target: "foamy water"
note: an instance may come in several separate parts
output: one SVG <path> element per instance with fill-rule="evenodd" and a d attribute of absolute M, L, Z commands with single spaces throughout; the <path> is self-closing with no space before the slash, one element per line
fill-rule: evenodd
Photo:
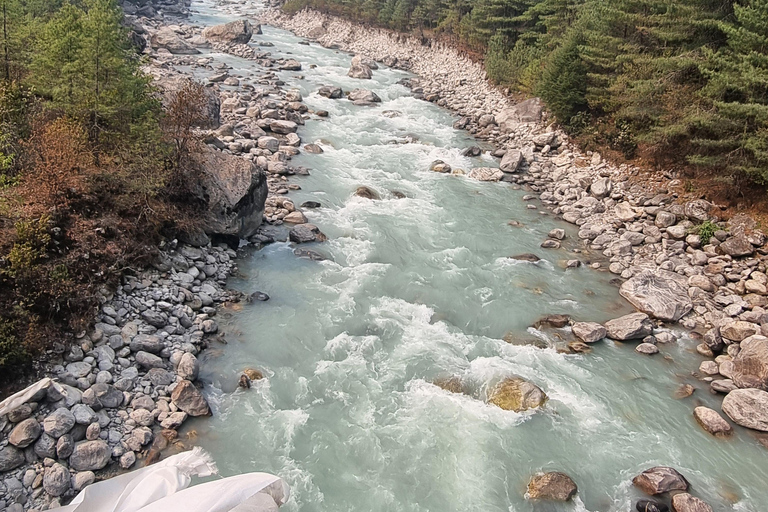
<path fill-rule="evenodd" d="M 580 320 L 603 321 L 629 311 L 607 274 L 584 268 L 564 270 L 562 261 L 584 255 L 538 248 L 550 228 L 565 227 L 573 239 L 575 232 L 552 217 L 527 208 L 521 190 L 428 172 L 429 163 L 438 158 L 463 169 L 492 164 L 492 159 L 461 157 L 461 150 L 477 142 L 453 128 L 450 113 L 414 98 L 397 82 L 408 74 L 381 67 L 370 81 L 347 78 L 350 55 L 316 46 L 297 45 L 298 37 L 264 26 L 264 35 L 253 37 L 274 42 L 273 55 L 299 59 L 303 71 L 280 73 L 284 80 L 300 89 L 309 108 L 329 110 L 329 119 L 312 119 L 299 131 L 304 143 L 319 143 L 326 153 L 296 157 L 293 163 L 311 168 L 311 176 L 293 178 L 303 189 L 290 195 L 295 204 L 314 199 L 324 206 L 304 213 L 330 237 L 328 242 L 312 247 L 330 258 L 321 263 L 295 258 L 289 245 L 281 242 L 245 255 L 240 264 L 242 277 L 231 284 L 245 292 L 264 291 L 272 297 L 268 302 L 249 304 L 221 321 L 229 344 L 204 353 L 202 376 L 215 416 L 192 422 L 199 443 L 213 454 L 223 475 L 264 470 L 283 476 L 293 489 L 287 511 L 512 511 L 627 511 L 640 495 L 631 485 L 631 477 L 650 466 L 663 463 L 678 468 L 692 482 L 693 493 L 709 501 L 716 510 L 766 511 L 768 457 L 746 430 L 739 429 L 732 440 L 713 439 L 696 425 L 691 410 L 701 403 L 719 409 L 718 400 L 688 375 L 698 364 L 694 341 L 683 339 L 651 358 L 634 354 L 634 345 L 601 341 L 590 354 L 571 355 L 502 340 L 538 338 L 554 347 L 555 333 L 544 334 L 529 327 L 545 314 L 564 313 Z M 544 409 L 517 414 L 484 403 L 489 388 L 508 376 L 521 376 L 539 385 L 551 398 Z M 577 499 L 567 504 L 532 503 L 523 496 L 532 473 L 548 470 L 566 471 L 580 487 Z M 344 99 L 330 100 L 315 94 L 320 85 L 372 88 L 383 100 L 377 107 L 356 107 Z M 193 3 L 197 21 L 212 24 L 231 19 L 227 8 L 212 8 L 208 0 Z M 250 367 L 262 369 L 267 377 L 246 391 L 235 387 L 241 370 Z M 436 378 L 461 377 L 465 394 L 453 394 L 432 384 Z M 253 63 L 219 54 L 237 76 L 259 70 Z M 352 195 L 361 184 L 375 189 L 383 198 L 372 202 Z M 693 397 L 675 401 L 673 392 L 684 382 L 698 387 Z M 537 265 L 506 258 L 529 251 L 543 258 Z M 401 112 L 398 117 L 383 117 L 386 109 Z M 522 228 L 508 226 L 510 219 L 523 223 Z"/>

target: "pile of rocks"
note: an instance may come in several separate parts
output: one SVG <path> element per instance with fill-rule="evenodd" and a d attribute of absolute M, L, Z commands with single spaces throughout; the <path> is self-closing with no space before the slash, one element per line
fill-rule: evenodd
<path fill-rule="evenodd" d="M 235 268 L 235 252 L 225 247 L 198 248 L 173 244 L 162 253 L 154 269 L 137 276 L 125 276 L 122 286 L 113 293 L 102 291 L 102 304 L 94 327 L 64 354 L 61 364 L 51 368 L 51 374 L 61 385 L 62 392 L 53 387 L 44 390 L 0 419 L 0 509 L 16 510 L 54 507 L 95 480 L 96 472 L 112 464 L 124 469 L 130 468 L 147 453 L 156 437 L 160 441 L 175 438 L 175 432 L 189 416 L 210 415 L 209 406 L 196 385 L 200 365 L 196 356 L 207 344 L 207 337 L 217 334 L 216 304 L 240 300 L 239 293 L 224 290 L 227 277 Z"/>

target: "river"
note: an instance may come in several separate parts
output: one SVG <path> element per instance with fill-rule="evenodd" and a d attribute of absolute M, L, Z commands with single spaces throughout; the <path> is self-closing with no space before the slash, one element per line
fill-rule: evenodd
<path fill-rule="evenodd" d="M 602 321 L 631 311 L 606 273 L 586 267 L 565 270 L 563 260 L 588 257 L 565 248 L 555 251 L 538 247 L 553 227 L 565 228 L 572 242 L 577 233 L 541 208 L 530 209 L 522 191 L 507 184 L 484 183 L 428 171 L 429 163 L 438 158 L 462 169 L 496 165 L 491 157 L 466 158 L 460 150 L 477 143 L 467 133 L 450 128 L 454 119 L 446 110 L 416 99 L 399 81 L 409 74 L 381 66 L 368 81 L 346 77 L 351 55 L 312 44 L 307 46 L 290 33 L 267 26 L 251 42 L 272 41 L 272 55 L 299 59 L 304 70 L 279 74 L 289 84 L 301 91 L 309 108 L 328 110 L 328 119 L 311 118 L 299 131 L 304 143 L 320 143 L 325 153 L 299 155 L 292 163 L 311 168 L 311 175 L 291 178 L 303 188 L 289 196 L 297 205 L 307 200 L 320 201 L 322 208 L 304 212 L 330 239 L 312 248 L 329 258 L 321 262 L 297 258 L 287 242 L 245 252 L 231 286 L 245 292 L 264 291 L 272 298 L 223 315 L 228 344 L 204 352 L 201 378 L 215 415 L 190 423 L 198 443 L 213 454 L 223 475 L 263 470 L 283 477 L 293 489 L 286 511 L 435 511 L 627 511 L 642 494 L 631 486 L 632 477 L 655 464 L 674 466 L 692 482 L 692 493 L 708 501 L 717 510 L 766 511 L 768 456 L 747 431 L 739 428 L 731 440 L 716 439 L 702 430 L 691 416 L 694 405 L 704 404 L 719 410 L 719 399 L 689 374 L 700 364 L 694 341 L 684 337 L 651 358 L 634 353 L 634 345 L 600 341 L 588 354 L 565 354 L 526 343 L 534 338 L 553 347 L 557 332 L 541 333 L 528 327 L 544 315 L 563 312 L 579 320 Z M 515 414 L 484 403 L 487 390 L 506 376 L 521 376 L 540 386 L 550 398 L 544 409 Z M 527 482 L 534 472 L 566 471 L 580 487 L 576 500 L 568 504 L 538 503 L 524 499 Z M 359 107 L 344 99 L 332 100 L 316 94 L 321 85 L 373 89 L 383 100 L 377 107 Z M 237 17 L 208 0 L 193 1 L 192 23 L 211 25 Z M 264 72 L 253 62 L 211 52 L 243 77 Z M 246 391 L 235 386 L 241 371 L 249 367 L 262 369 L 267 377 Z M 435 379 L 460 376 L 465 394 L 455 394 L 431 384 Z M 377 202 L 352 195 L 363 184 L 383 195 Z M 531 252 L 543 258 L 538 264 L 510 260 L 508 256 Z M 698 388 L 692 397 L 675 399 L 675 391 L 686 382 Z"/>

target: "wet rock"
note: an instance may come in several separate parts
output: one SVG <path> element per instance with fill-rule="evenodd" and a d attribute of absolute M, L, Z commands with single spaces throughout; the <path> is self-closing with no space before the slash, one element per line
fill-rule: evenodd
<path fill-rule="evenodd" d="M 695 388 L 689 384 L 682 384 L 675 390 L 674 397 L 677 399 L 681 399 L 686 398 L 690 396 L 695 392 Z"/>
<path fill-rule="evenodd" d="M 672 491 L 686 491 L 689 486 L 688 481 L 678 472 L 673 468 L 661 466 L 657 466 L 644 471 L 633 479 L 633 484 L 647 494 L 652 495 L 656 495 Z"/>
<path fill-rule="evenodd" d="M 668 321 L 676 321 L 693 309 L 693 305 L 688 295 L 688 284 L 687 279 L 679 274 L 657 269 L 644 271 L 623 283 L 620 289 L 620 294 L 641 311 L 661 320 Z"/>
<path fill-rule="evenodd" d="M 443 173 L 450 173 L 452 169 L 450 165 L 446 163 L 441 160 L 434 160 L 430 165 L 429 170 L 434 172 Z"/>
<path fill-rule="evenodd" d="M 740 350 L 737 355 L 733 358 L 733 373 L 731 377 L 735 385 L 741 388 L 757 388 L 768 392 L 768 338 L 756 335 L 743 340 L 740 345 Z"/>
<path fill-rule="evenodd" d="M 561 246 L 560 242 L 556 240 L 553 240 L 549 239 L 551 240 L 546 240 L 540 244 L 540 247 L 548 249 L 559 249 Z"/>
<path fill-rule="evenodd" d="M 539 407 L 544 405 L 548 398 L 546 394 L 537 386 L 521 378 L 515 377 L 506 379 L 497 384 L 489 394 L 488 403 L 494 404 L 502 409 L 519 412 Z"/>
<path fill-rule="evenodd" d="M 352 78 L 363 79 L 372 79 L 372 72 L 371 68 L 361 63 L 353 63 L 348 71 L 347 75 Z"/>
<path fill-rule="evenodd" d="M 570 315 L 556 314 L 548 315 L 544 317 L 537 321 L 534 325 L 537 329 L 538 328 L 543 325 L 549 325 L 556 328 L 562 328 L 569 324 L 571 320 Z"/>
<path fill-rule="evenodd" d="M 327 240 L 327 237 L 313 224 L 306 223 L 294 226 L 289 233 L 289 238 L 293 243 L 298 243 L 321 242 Z"/>
<path fill-rule="evenodd" d="M 59 408 L 44 419 L 43 424 L 43 429 L 45 433 L 54 438 L 58 438 L 71 430 L 74 426 L 76 422 L 73 414 L 70 410 L 63 408 Z"/>
<path fill-rule="evenodd" d="M 293 211 L 284 217 L 283 220 L 284 223 L 295 224 L 303 224 L 308 222 L 307 218 L 302 212 L 298 211 Z"/>
<path fill-rule="evenodd" d="M 528 496 L 533 499 L 541 499 L 559 501 L 569 501 L 577 492 L 577 487 L 573 480 L 567 475 L 561 472 L 547 472 L 549 473 L 539 474 L 532 477 L 528 485 Z"/>
<path fill-rule="evenodd" d="M 715 411 L 706 407 L 701 406 L 694 408 L 694 417 L 701 427 L 712 435 L 719 436 L 729 435 L 732 431 L 730 424 Z"/>
<path fill-rule="evenodd" d="M 639 500 L 636 504 L 636 510 L 639 512 L 669 512 L 669 507 L 665 504 L 660 502 L 648 500 Z"/>
<path fill-rule="evenodd" d="M 11 445 L 7 445 L 6 447 L 0 449 L 0 473 L 12 470 L 23 465 L 26 461 L 23 451 Z"/>
<path fill-rule="evenodd" d="M 572 332 L 576 337 L 585 343 L 594 343 L 605 338 L 607 335 L 607 330 L 600 324 L 592 322 L 577 322 L 572 325 Z"/>
<path fill-rule="evenodd" d="M 313 154 L 320 154 L 324 153 L 324 151 L 319 145 L 315 144 L 307 144 L 304 146 L 304 150 L 308 153 Z"/>
<path fill-rule="evenodd" d="M 372 200 L 379 200 L 380 198 L 379 194 L 371 188 L 365 186 L 361 186 L 356 189 L 354 195 L 356 196 Z"/>
<path fill-rule="evenodd" d="M 326 257 L 319 253 L 315 251 L 309 249 L 303 248 L 296 248 L 293 252 L 297 257 L 309 259 L 313 261 L 323 261 L 327 259 Z"/>
<path fill-rule="evenodd" d="M 453 393 L 460 394 L 463 392 L 463 388 L 461 378 L 457 376 L 453 376 L 449 377 L 441 377 L 434 379 L 432 383 L 437 386 L 446 391 Z"/>
<path fill-rule="evenodd" d="M 43 487 L 46 492 L 52 496 L 56 497 L 61 496 L 67 491 L 69 490 L 71 483 L 71 478 L 69 470 L 61 464 L 56 463 L 45 470 L 43 481 Z"/>
<path fill-rule="evenodd" d="M 540 259 L 540 258 L 534 254 L 530 253 L 526 253 L 514 256 L 512 256 L 508 257 L 515 260 L 535 263 L 541 260 Z"/>
<path fill-rule="evenodd" d="M 653 330 L 653 324 L 647 315 L 643 313 L 634 313 L 611 320 L 605 323 L 605 327 L 607 332 L 607 336 L 612 339 L 622 341 L 637 339 L 641 339 L 651 334 Z"/>
<path fill-rule="evenodd" d="M 207 402 L 203 396 L 193 383 L 187 380 L 182 380 L 175 387 L 171 396 L 173 402 L 177 407 L 191 416 L 206 416 L 211 414 L 210 409 Z"/>
<path fill-rule="evenodd" d="M 314 201 L 306 201 L 300 205 L 302 208 L 313 209 L 319 208 L 322 206 L 320 202 Z"/>
<path fill-rule="evenodd" d="M 500 181 L 503 177 L 504 173 L 499 169 L 486 167 L 472 168 L 467 175 L 469 178 L 474 179 L 479 181 L 490 182 L 495 182 Z"/>
<path fill-rule="evenodd" d="M 548 237 L 554 239 L 558 240 L 562 240 L 566 238 L 566 233 L 564 229 L 557 228 L 552 230 L 548 233 Z"/>
<path fill-rule="evenodd" d="M 256 31 L 252 26 L 248 20 L 238 20 L 228 23 L 214 26 L 206 27 L 202 32 L 203 37 L 211 43 L 238 44 L 247 44 L 254 33 L 261 34 L 261 29 L 259 25 L 256 26 Z"/>
<path fill-rule="evenodd" d="M 687 493 L 680 493 L 672 497 L 672 508 L 674 512 L 713 512 L 713 509 L 706 502 Z"/>
<path fill-rule="evenodd" d="M 377 103 L 381 102 L 381 98 L 373 92 L 369 90 L 363 89 L 358 89 L 351 90 L 348 95 L 349 100 L 357 103 L 360 102 L 364 104 L 373 103 Z"/>
<path fill-rule="evenodd" d="M 636 352 L 647 355 L 652 355 L 658 353 L 659 351 L 658 347 L 654 344 L 648 343 L 640 343 L 635 349 Z"/>
<path fill-rule="evenodd" d="M 722 403 L 722 409 L 730 419 L 739 425 L 748 428 L 761 431 L 768 431 L 768 392 L 759 389 L 751 388 L 733 390 L 726 395 Z"/>
<path fill-rule="evenodd" d="M 278 66 L 279 70 L 292 71 L 298 71 L 302 69 L 301 64 L 297 60 L 293 59 L 288 59 Z"/>
<path fill-rule="evenodd" d="M 102 469 L 108 464 L 111 459 L 111 451 L 108 444 L 102 440 L 96 440 L 94 441 L 83 441 L 76 444 L 72 454 L 69 459 L 69 463 L 71 468 L 77 471 L 93 471 Z"/>
<path fill-rule="evenodd" d="M 19 448 L 25 448 L 30 445 L 38 439 L 42 432 L 40 424 L 33 418 L 29 418 L 17 424 L 11 432 L 8 438 L 9 443 Z"/>
<path fill-rule="evenodd" d="M 343 92 L 341 88 L 332 86 L 323 86 L 318 90 L 318 94 L 325 97 L 332 99 L 337 99 L 343 97 Z"/>

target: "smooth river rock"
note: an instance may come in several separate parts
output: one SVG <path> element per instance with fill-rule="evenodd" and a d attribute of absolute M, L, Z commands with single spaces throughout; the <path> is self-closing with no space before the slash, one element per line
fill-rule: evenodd
<path fill-rule="evenodd" d="M 680 493 L 672 497 L 672 510 L 675 512 L 713 512 L 712 507 L 702 500 L 687 493 Z"/>
<path fill-rule="evenodd" d="M 675 490 L 682 491 L 686 491 L 689 486 L 688 481 L 678 472 L 673 468 L 662 466 L 657 466 L 644 471 L 633 479 L 633 484 L 647 494 L 652 495 L 656 495 Z"/>
<path fill-rule="evenodd" d="M 592 322 L 577 322 L 572 325 L 572 332 L 577 338 L 585 343 L 594 343 L 606 337 L 607 335 L 607 331 L 605 327 L 600 324 Z"/>
<path fill-rule="evenodd" d="M 633 313 L 609 321 L 604 324 L 609 338 L 620 341 L 640 339 L 652 334 L 653 328 L 653 324 L 646 313 Z"/>
<path fill-rule="evenodd" d="M 699 406 L 694 409 L 694 417 L 701 427 L 712 435 L 719 436 L 724 436 L 732 433 L 732 428 L 728 422 L 714 410 L 703 406 Z"/>
<path fill-rule="evenodd" d="M 569 501 L 577 492 L 577 487 L 573 480 L 567 475 L 561 472 L 550 472 L 542 474 L 536 475 L 532 477 L 528 485 L 528 496 L 533 499 L 542 499 L 558 501 Z"/>
<path fill-rule="evenodd" d="M 768 431 L 768 392 L 754 388 L 749 388 L 745 389 L 737 389 L 730 392 L 726 395 L 722 403 L 722 409 L 726 414 L 732 420 L 737 424 L 747 428 L 762 431 Z"/>
<path fill-rule="evenodd" d="M 42 432 L 40 424 L 33 418 L 29 418 L 17 424 L 11 432 L 8 438 L 9 443 L 19 448 L 25 448 L 30 445 L 38 439 Z"/>
<path fill-rule="evenodd" d="M 664 321 L 676 321 L 692 310 L 693 305 L 688 295 L 688 282 L 686 277 L 673 272 L 658 269 L 644 271 L 623 283 L 620 289 L 620 294 L 641 311 L 651 316 Z"/>

